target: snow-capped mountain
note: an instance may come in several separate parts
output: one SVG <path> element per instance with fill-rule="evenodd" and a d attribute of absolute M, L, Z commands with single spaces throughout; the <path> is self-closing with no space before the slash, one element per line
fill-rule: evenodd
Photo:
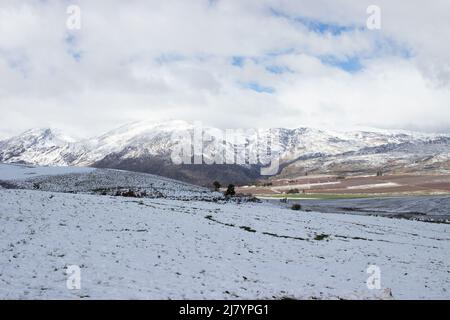
<path fill-rule="evenodd" d="M 159 123 L 144 121 L 128 124 L 99 136 L 79 141 L 69 138 L 60 132 L 48 129 L 30 130 L 22 134 L 0 142 L 0 162 L 13 163 L 25 163 L 37 165 L 51 165 L 107 167 L 148 172 L 197 183 L 205 184 L 216 178 L 231 182 L 244 183 L 259 177 L 259 165 L 249 165 L 249 153 L 245 155 L 246 164 L 182 165 L 174 165 L 171 158 L 171 153 L 181 140 L 176 138 L 187 134 L 192 138 L 196 129 L 212 139 L 203 143 L 203 149 L 218 141 L 221 149 L 232 153 L 237 146 L 230 141 L 223 143 L 222 131 L 216 128 L 207 127 L 199 128 L 194 124 L 177 120 Z M 262 133 L 275 135 L 277 142 L 269 146 L 278 151 L 280 159 L 280 174 L 287 176 L 311 172 L 341 172 L 352 173 L 379 170 L 397 170 L 402 168 L 409 170 L 449 170 L 450 148 L 450 136 L 403 131 L 393 131 L 370 129 L 342 132 L 304 127 L 293 129 L 279 128 L 266 130 Z M 262 146 L 254 134 L 244 138 L 244 146 L 246 150 L 261 150 Z"/>
<path fill-rule="evenodd" d="M 450 135 L 429 134 L 399 130 L 394 131 L 373 129 L 366 129 L 359 131 L 340 132 L 327 130 L 327 131 L 308 128 L 301 128 L 292 130 L 281 129 L 281 141 L 286 141 L 282 158 L 282 170 L 281 174 L 287 177 L 308 172 L 323 173 L 373 173 L 378 170 L 389 171 L 420 171 L 429 169 L 438 170 L 450 170 Z"/>
<path fill-rule="evenodd" d="M 22 134 L 0 142 L 0 160 L 4 161 L 13 162 L 38 163 L 48 164 L 53 163 L 57 163 L 61 154 L 61 150 L 67 146 L 75 142 L 73 139 L 56 130 L 46 129 L 35 129 L 29 130 L 23 133 Z"/>

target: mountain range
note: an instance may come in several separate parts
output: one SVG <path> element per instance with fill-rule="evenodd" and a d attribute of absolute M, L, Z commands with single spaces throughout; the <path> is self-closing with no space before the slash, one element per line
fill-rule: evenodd
<path fill-rule="evenodd" d="M 141 121 L 125 125 L 101 135 L 87 139 L 77 140 L 71 138 L 60 131 L 47 128 L 29 130 L 19 135 L 0 141 L 0 162 L 29 164 L 45 166 L 87 166 L 128 170 L 155 174 L 202 185 L 210 185 L 214 179 L 224 183 L 246 184 L 262 178 L 259 164 L 251 164 L 247 161 L 241 164 L 174 164 L 171 157 L 172 152 L 181 142 L 173 137 L 188 132 L 191 136 L 196 129 L 214 136 L 213 132 L 220 132 L 220 129 L 209 127 L 197 128 L 197 124 L 179 120 L 158 122 Z M 277 142 L 269 145 L 268 150 L 278 150 L 280 163 L 276 178 L 288 178 L 308 174 L 337 174 L 341 175 L 374 174 L 380 170 L 387 173 L 406 172 L 450 172 L 450 134 L 433 134 L 396 130 L 363 129 L 359 130 L 337 131 L 305 127 L 293 129 L 281 128 L 268 129 L 264 131 L 277 136 Z M 248 138 L 243 145 L 250 150 L 260 150 L 261 146 L 257 139 Z M 235 150 L 239 147 L 232 142 L 227 141 L 222 147 L 226 152 Z M 250 159 L 247 153 L 245 160 Z M 203 147 L 209 144 L 204 142 Z"/>

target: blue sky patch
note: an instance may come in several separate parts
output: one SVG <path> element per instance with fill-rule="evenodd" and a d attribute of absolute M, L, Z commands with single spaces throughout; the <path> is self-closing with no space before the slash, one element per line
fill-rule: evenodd
<path fill-rule="evenodd" d="M 275 92 L 275 89 L 271 87 L 265 86 L 263 86 L 256 82 L 249 82 L 245 83 L 241 83 L 241 85 L 243 88 L 255 91 L 259 93 L 267 93 L 271 94 Z"/>
<path fill-rule="evenodd" d="M 351 31 L 355 29 L 354 27 L 350 26 L 344 26 L 336 24 L 328 23 L 321 22 L 321 21 L 304 17 L 298 17 L 294 20 L 301 23 L 309 29 L 307 30 L 317 33 L 323 34 L 330 33 L 335 36 L 342 34 L 342 33 Z"/>
<path fill-rule="evenodd" d="M 64 40 L 68 47 L 66 51 L 76 62 L 80 62 L 82 58 L 82 51 L 78 49 L 77 48 L 78 40 L 75 35 L 68 33 L 65 38 Z"/>
<path fill-rule="evenodd" d="M 244 66 L 245 58 L 240 56 L 235 56 L 231 58 L 233 59 L 232 60 L 231 64 L 234 66 L 238 67 L 242 67 Z"/>
<path fill-rule="evenodd" d="M 271 73 L 278 74 L 288 73 L 292 73 L 293 71 L 289 69 L 289 68 L 285 66 L 275 65 L 270 65 L 266 67 L 266 70 Z"/>
<path fill-rule="evenodd" d="M 400 57 L 406 59 L 411 59 L 414 55 L 413 50 L 406 45 L 407 44 L 402 44 L 392 39 L 384 37 L 382 38 L 376 39 L 375 43 L 376 51 L 380 55 L 384 56 L 389 55 Z"/>
<path fill-rule="evenodd" d="M 364 67 L 361 63 L 360 58 L 356 56 L 348 57 L 341 59 L 337 58 L 333 56 L 326 56 L 324 57 L 320 57 L 320 60 L 325 64 L 337 67 L 346 71 L 352 73 L 359 71 Z"/>
<path fill-rule="evenodd" d="M 82 52 L 80 51 L 70 51 L 69 49 L 69 53 L 76 62 L 80 62 L 82 57 Z"/>
<path fill-rule="evenodd" d="M 270 11 L 271 15 L 282 18 L 287 19 L 295 23 L 299 23 L 303 25 L 310 31 L 321 34 L 325 34 L 330 33 L 335 36 L 342 34 L 342 33 L 352 31 L 357 28 L 353 26 L 348 26 L 331 23 L 327 23 L 316 19 L 306 17 L 298 16 L 291 16 L 287 14 L 277 10 L 271 7 Z"/>

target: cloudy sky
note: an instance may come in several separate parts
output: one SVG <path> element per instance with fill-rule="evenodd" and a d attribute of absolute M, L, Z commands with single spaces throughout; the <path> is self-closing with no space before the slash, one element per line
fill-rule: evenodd
<path fill-rule="evenodd" d="M 12 135 L 33 127 L 56 127 L 78 137 L 94 135 L 131 121 L 180 119 L 201 121 L 206 124 L 225 128 L 248 127 L 297 127 L 302 125 L 339 128 L 362 126 L 409 129 L 432 132 L 450 132 L 450 1 L 390 0 L 181 0 L 177 1 L 49 0 L 0 0 L 0 138 Z M 369 30 L 365 24 L 369 16 L 366 11 L 369 5 L 377 5 L 381 10 L 381 30 Z M 81 26 L 80 30 L 67 28 L 69 5 L 77 5 L 81 10 Z"/>

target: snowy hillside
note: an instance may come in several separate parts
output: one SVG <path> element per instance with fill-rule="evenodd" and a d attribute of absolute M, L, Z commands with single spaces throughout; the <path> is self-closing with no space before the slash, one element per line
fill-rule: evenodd
<path fill-rule="evenodd" d="M 12 180 L 27 179 L 40 176 L 49 176 L 66 174 L 81 173 L 87 173 L 91 172 L 95 170 L 94 168 L 78 167 L 39 167 L 30 165 L 8 164 L 4 164 L 0 163 L 0 180 Z"/>
<path fill-rule="evenodd" d="M 4 141 L 0 141 L 0 162 L 61 166 L 92 166 L 148 172 L 196 183 L 210 183 L 218 171 L 224 173 L 224 181 L 240 183 L 256 178 L 251 167 L 247 165 L 226 166 L 229 171 L 219 168 L 202 166 L 201 170 L 177 167 L 172 162 L 170 157 L 172 149 L 181 141 L 172 139 L 174 133 L 187 132 L 192 135 L 195 125 L 184 121 L 173 121 L 158 123 L 143 121 L 126 125 L 99 136 L 80 141 L 75 141 L 49 129 L 28 131 L 23 134 Z M 279 137 L 279 143 L 271 146 L 280 152 L 282 174 L 286 176 L 301 174 L 308 171 L 317 173 L 344 172 L 373 172 L 380 168 L 386 171 L 397 170 L 407 167 L 411 170 L 449 170 L 450 158 L 450 136 L 446 135 L 427 134 L 403 131 L 392 131 L 371 129 L 343 132 L 310 128 L 282 129 L 266 130 Z M 248 150 L 260 150 L 261 146 L 256 139 L 249 137 L 246 142 Z M 218 131 L 216 128 L 204 127 L 202 132 L 208 135 Z M 236 146 L 229 142 L 223 145 L 223 150 L 233 150 Z M 205 142 L 204 149 L 209 144 Z"/>
<path fill-rule="evenodd" d="M 104 195 L 114 195 L 131 191 L 148 198 L 165 198 L 181 200 L 199 200 L 216 201 L 223 198 L 222 194 L 209 191 L 208 189 L 162 177 L 143 173 L 138 173 L 109 169 L 99 169 L 80 167 L 39 167 L 16 165 L 0 164 L 0 186 L 9 189 L 25 189 L 57 192 L 78 193 L 84 193 Z"/>
<path fill-rule="evenodd" d="M 9 160 L 10 162 L 39 163 L 44 164 L 57 163 L 61 155 L 61 150 L 75 141 L 72 138 L 65 136 L 61 133 L 50 129 L 34 129 L 25 132 L 20 135 L 0 142 L 0 161 L 5 160 Z"/>
<path fill-rule="evenodd" d="M 187 299 L 322 298 L 369 298 L 422 299 L 450 299 L 450 293 L 450 256 L 449 225 L 432 224 L 402 220 L 344 215 L 330 215 L 313 212 L 305 213 L 258 204 L 239 205 L 234 203 L 189 202 L 164 199 L 144 199 L 140 202 L 111 197 L 18 190 L 1 190 L 0 195 L 0 250 L 2 258 L 0 277 L 0 298 L 34 299 L 39 298 L 58 298 Z M 65 269 L 69 265 L 78 265 L 81 269 L 81 290 L 67 290 Z M 381 289 L 369 290 L 366 285 L 367 267 L 373 263 L 381 268 Z"/>
<path fill-rule="evenodd" d="M 0 189 L 0 298 L 39 299 L 105 299 L 253 299 L 258 298 L 343 299 L 450 299 L 450 225 L 385 218 L 297 211 L 271 204 L 217 200 L 217 195 L 202 188 L 151 175 L 101 169 L 41 168 L 0 165 L 0 179 L 8 189 Z M 81 273 L 81 290 L 71 290 L 66 287 L 68 265 L 80 266 Z M 366 284 L 369 264 L 381 268 L 380 289 L 369 289 Z M 148 191 L 147 195 L 138 199 L 102 192 L 123 187 Z"/>

